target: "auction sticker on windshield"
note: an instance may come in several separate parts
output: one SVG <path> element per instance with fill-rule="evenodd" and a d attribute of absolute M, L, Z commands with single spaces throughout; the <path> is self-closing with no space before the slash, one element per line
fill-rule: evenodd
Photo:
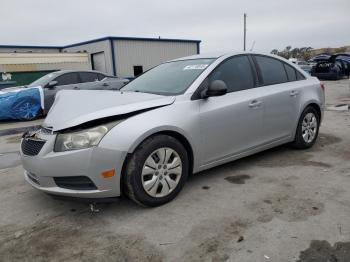
<path fill-rule="evenodd" d="M 207 64 L 198 64 L 196 65 L 191 65 L 185 66 L 183 70 L 203 70 L 209 65 Z"/>

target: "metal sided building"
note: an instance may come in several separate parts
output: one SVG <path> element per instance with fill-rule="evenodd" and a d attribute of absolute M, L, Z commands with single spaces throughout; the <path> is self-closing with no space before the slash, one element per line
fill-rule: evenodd
<path fill-rule="evenodd" d="M 26 85 L 47 74 L 54 71 L 67 69 L 72 70 L 87 70 L 91 68 L 90 58 L 88 54 L 84 53 L 60 53 L 58 48 L 35 48 L 25 47 L 21 48 L 17 47 L 16 48 L 0 47 L 0 89 L 7 86 L 20 85 Z"/>
<path fill-rule="evenodd" d="M 106 37 L 64 46 L 28 46 L 6 45 L 0 45 L 0 77 L 0 82 L 6 80 L 9 76 L 13 76 L 17 84 L 26 84 L 33 80 L 50 71 L 66 69 L 77 70 L 94 69 L 105 73 L 123 78 L 132 78 L 137 76 L 147 70 L 165 61 L 189 55 L 199 54 L 201 41 L 197 40 L 150 38 L 124 37 Z"/>
<path fill-rule="evenodd" d="M 122 77 L 132 78 L 153 67 L 165 61 L 189 55 L 199 54 L 201 41 L 197 40 L 169 39 L 155 38 L 116 37 L 105 37 L 102 38 L 66 46 L 61 49 L 61 52 L 87 52 L 90 56 L 92 69 L 104 72 L 111 75 Z"/>

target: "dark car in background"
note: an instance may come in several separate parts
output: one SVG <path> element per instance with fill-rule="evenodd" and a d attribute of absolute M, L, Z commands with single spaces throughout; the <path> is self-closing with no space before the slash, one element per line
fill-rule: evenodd
<path fill-rule="evenodd" d="M 328 55 L 323 54 L 314 58 L 313 61 L 318 63 L 313 67 L 311 71 L 311 75 L 320 78 L 318 79 L 331 80 L 338 80 L 346 77 L 349 78 L 350 72 L 350 54 L 344 53 L 340 53 L 342 54 Z"/>

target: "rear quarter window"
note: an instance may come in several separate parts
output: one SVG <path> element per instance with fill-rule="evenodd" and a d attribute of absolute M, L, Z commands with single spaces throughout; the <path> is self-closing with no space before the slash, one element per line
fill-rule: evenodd
<path fill-rule="evenodd" d="M 294 68 L 291 66 L 287 64 L 284 64 L 284 65 L 288 78 L 289 81 L 296 81 L 297 79 L 296 72 L 295 68 Z"/>
<path fill-rule="evenodd" d="M 303 75 L 298 71 L 296 69 L 297 79 L 298 80 L 305 80 L 306 79 L 304 75 Z"/>

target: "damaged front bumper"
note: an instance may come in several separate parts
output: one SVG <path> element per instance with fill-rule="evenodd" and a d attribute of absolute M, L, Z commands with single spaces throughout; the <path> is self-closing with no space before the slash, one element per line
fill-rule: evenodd
<path fill-rule="evenodd" d="M 39 134 L 34 137 L 26 135 L 21 142 L 21 156 L 22 164 L 25 170 L 24 175 L 27 182 L 37 189 L 50 194 L 70 197 L 87 198 L 104 198 L 120 196 L 121 192 L 120 187 L 120 177 L 122 170 L 123 163 L 127 153 L 120 151 L 104 148 L 98 146 L 85 149 L 76 150 L 61 152 L 53 152 L 56 134 Z M 109 177 L 105 177 L 101 174 L 107 170 L 114 170 L 114 175 Z"/>

